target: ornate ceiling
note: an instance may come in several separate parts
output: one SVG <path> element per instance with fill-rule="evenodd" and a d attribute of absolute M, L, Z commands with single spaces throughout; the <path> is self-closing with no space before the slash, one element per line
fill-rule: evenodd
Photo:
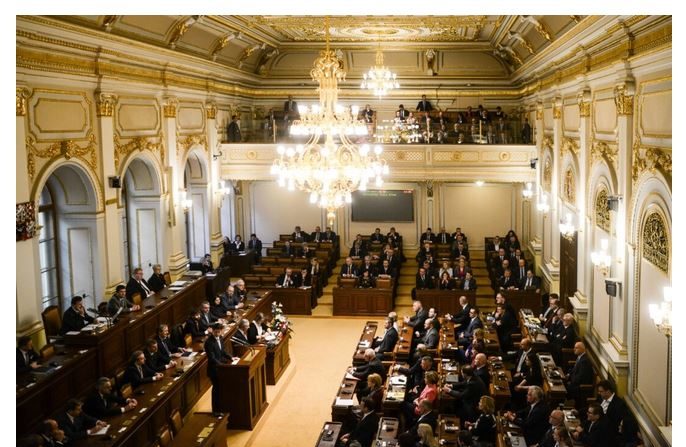
<path fill-rule="evenodd" d="M 571 31 L 585 16 L 560 15 L 556 16 L 472 16 L 330 16 L 331 41 L 351 77 L 359 76 L 372 65 L 377 43 L 381 42 L 386 64 L 406 77 L 418 80 L 439 75 L 457 79 L 484 79 L 508 81 L 513 73 L 558 39 Z M 148 16 L 126 16 L 52 16 L 59 20 L 97 31 L 188 54 L 272 79 L 308 79 L 312 61 L 324 44 L 326 19 L 321 16 L 178 16 L 170 15 Z M 433 52 L 436 62 L 429 61 L 428 52 Z"/>

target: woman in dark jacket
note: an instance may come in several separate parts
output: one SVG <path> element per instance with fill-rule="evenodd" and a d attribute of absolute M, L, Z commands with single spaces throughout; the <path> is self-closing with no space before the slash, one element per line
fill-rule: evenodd
<path fill-rule="evenodd" d="M 482 447 L 490 447 L 495 444 L 496 432 L 496 424 L 494 416 L 495 408 L 495 404 L 494 399 L 489 396 L 482 396 L 478 405 L 480 412 L 478 419 L 474 422 L 465 422 L 465 427 L 468 428 L 474 439 L 479 440 L 475 445 Z"/>

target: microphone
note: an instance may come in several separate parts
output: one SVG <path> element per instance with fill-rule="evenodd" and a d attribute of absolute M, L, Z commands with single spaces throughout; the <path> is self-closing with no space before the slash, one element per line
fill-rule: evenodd
<path fill-rule="evenodd" d="M 251 344 L 244 341 L 235 337 L 236 336 L 232 336 L 230 340 L 244 347 L 248 347 L 250 349 L 251 355 L 254 355 L 254 348 Z"/>

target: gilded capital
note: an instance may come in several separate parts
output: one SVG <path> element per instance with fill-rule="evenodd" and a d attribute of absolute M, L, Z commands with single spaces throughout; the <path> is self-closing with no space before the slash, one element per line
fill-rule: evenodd
<path fill-rule="evenodd" d="M 27 100 L 28 90 L 23 87 L 16 87 L 16 116 L 25 116 L 27 113 Z"/>
<path fill-rule="evenodd" d="M 178 101 L 175 97 L 170 97 L 165 99 L 163 106 L 163 113 L 165 118 L 176 118 L 177 115 Z"/>
<path fill-rule="evenodd" d="M 216 119 L 217 109 L 216 104 L 214 103 L 208 103 L 206 107 L 206 115 L 207 119 Z"/>
<path fill-rule="evenodd" d="M 552 110 L 554 119 L 558 119 L 562 118 L 562 105 L 563 107 L 562 99 L 559 97 L 555 97 L 553 100 L 552 104 L 553 108 Z"/>
<path fill-rule="evenodd" d="M 578 104 L 579 108 L 579 113 L 580 117 L 590 117 L 591 103 L 587 98 L 584 92 L 580 92 L 577 97 Z"/>
<path fill-rule="evenodd" d="M 536 120 L 543 120 L 544 112 L 543 102 L 537 102 L 536 107 Z"/>
<path fill-rule="evenodd" d="M 100 93 L 96 100 L 96 112 L 97 116 L 102 117 L 112 117 L 117 99 L 115 95 L 110 94 Z"/>
<path fill-rule="evenodd" d="M 633 103 L 634 95 L 630 93 L 628 88 L 626 84 L 625 84 L 615 86 L 614 91 L 614 97 L 617 113 L 619 115 L 633 115 Z"/>

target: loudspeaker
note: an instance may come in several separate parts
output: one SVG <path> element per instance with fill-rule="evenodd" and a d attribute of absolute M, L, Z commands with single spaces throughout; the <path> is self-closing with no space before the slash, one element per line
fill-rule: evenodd
<path fill-rule="evenodd" d="M 110 176 L 109 179 L 109 186 L 112 188 L 120 188 L 122 187 L 121 182 L 121 180 L 119 176 Z"/>
<path fill-rule="evenodd" d="M 613 278 L 609 278 L 605 280 L 606 293 L 611 297 L 616 297 L 620 294 L 621 290 L 621 282 Z"/>

